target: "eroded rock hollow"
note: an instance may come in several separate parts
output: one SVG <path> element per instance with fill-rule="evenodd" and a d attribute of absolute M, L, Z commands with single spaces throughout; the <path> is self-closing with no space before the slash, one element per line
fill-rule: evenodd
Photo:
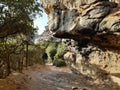
<path fill-rule="evenodd" d="M 54 36 L 61 38 L 65 38 L 67 39 L 63 41 L 68 44 L 68 51 L 64 56 L 65 59 L 67 63 L 74 72 L 83 74 L 89 76 L 93 78 L 97 78 L 102 76 L 103 79 L 103 75 L 107 75 L 111 74 L 120 73 L 120 22 L 120 13 L 119 0 L 42 0 L 43 6 L 45 10 L 49 17 L 49 29 L 52 31 Z"/>

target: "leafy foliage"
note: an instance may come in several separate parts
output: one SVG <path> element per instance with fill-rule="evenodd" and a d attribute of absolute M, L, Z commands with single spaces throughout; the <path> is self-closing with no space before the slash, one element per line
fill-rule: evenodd
<path fill-rule="evenodd" d="M 41 48 L 44 48 L 47 54 L 48 58 L 48 62 L 54 63 L 52 64 L 59 67 L 62 66 L 66 66 L 66 64 L 64 60 L 63 55 L 65 54 L 66 50 L 66 44 L 60 42 L 50 41 L 45 41 L 40 43 Z"/>
<path fill-rule="evenodd" d="M 67 66 L 66 65 L 66 64 L 64 60 L 62 59 L 57 59 L 53 61 L 53 65 L 57 67 Z"/>
<path fill-rule="evenodd" d="M 26 67 L 37 63 L 40 64 L 44 64 L 42 58 L 43 55 L 45 51 L 37 45 L 28 45 L 28 51 L 26 47 L 26 42 L 25 44 L 22 38 L 23 38 L 20 34 L 16 34 L 11 36 L 10 36 L 3 39 L 0 39 L 0 78 L 5 78 L 7 76 L 12 72 L 16 72 L 17 71 L 22 72 L 23 67 Z M 29 58 L 26 58 L 27 57 Z"/>
<path fill-rule="evenodd" d="M 60 67 L 61 66 L 66 66 L 66 64 L 63 57 L 66 51 L 66 45 L 63 43 L 59 43 L 57 47 L 57 52 L 54 57 L 53 65 Z"/>
<path fill-rule="evenodd" d="M 47 48 L 46 47 L 46 52 L 48 56 L 48 61 L 51 62 L 52 62 L 57 51 L 56 49 L 57 47 L 57 43 L 55 42 L 50 42 Z"/>
<path fill-rule="evenodd" d="M 39 2 L 36 1 L 38 0 L 0 0 L 0 27 L 1 31 L 0 34 L 1 38 L 3 35 L 3 37 L 8 35 L 11 34 L 21 32 L 25 34 L 31 34 L 31 33 L 33 34 L 36 29 L 35 29 L 33 24 L 33 20 L 37 14 L 41 15 L 42 9 L 41 11 L 41 6 Z"/>
<path fill-rule="evenodd" d="M 24 66 L 33 65 L 31 64 L 38 63 L 43 63 L 42 60 L 42 53 L 46 52 L 45 51 L 39 47 L 35 45 L 28 45 L 33 43 L 31 41 L 31 37 L 33 37 L 37 29 L 34 27 L 33 20 L 36 16 L 37 14 L 41 16 L 42 11 L 41 4 L 36 0 L 0 0 L 0 78 L 6 77 L 8 75 L 12 72 L 15 71 L 19 71 L 21 72 Z"/>
<path fill-rule="evenodd" d="M 54 58 L 54 59 L 58 59 L 62 58 L 63 60 L 63 55 L 65 54 L 66 46 L 64 43 L 59 43 L 57 48 L 57 52 Z"/>

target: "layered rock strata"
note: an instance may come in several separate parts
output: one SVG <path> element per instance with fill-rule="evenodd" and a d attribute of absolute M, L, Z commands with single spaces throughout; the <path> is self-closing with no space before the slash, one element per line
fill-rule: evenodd
<path fill-rule="evenodd" d="M 64 57 L 66 61 L 73 71 L 77 73 L 81 73 L 90 77 L 95 78 L 101 77 L 104 78 L 110 74 L 113 74 L 120 73 L 120 22 L 120 9 L 119 5 L 120 1 L 118 0 L 42 0 L 43 6 L 45 10 L 49 17 L 49 28 L 53 33 L 53 35 L 60 38 L 65 38 L 70 40 L 65 40 L 66 43 L 68 43 L 68 51 L 65 55 Z"/>

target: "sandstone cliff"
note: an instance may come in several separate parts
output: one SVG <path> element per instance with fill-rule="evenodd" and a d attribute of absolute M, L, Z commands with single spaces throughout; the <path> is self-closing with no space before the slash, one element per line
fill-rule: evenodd
<path fill-rule="evenodd" d="M 66 61 L 72 70 L 76 73 L 81 73 L 90 77 L 95 78 L 101 78 L 104 80 L 110 75 L 115 75 L 120 73 L 120 22 L 120 8 L 119 6 L 120 0 L 42 0 L 43 6 L 45 10 L 49 17 L 49 28 L 53 33 L 54 36 L 61 38 L 66 38 L 71 40 L 69 40 L 64 41 L 69 44 L 68 49 L 69 51 L 65 54 L 64 59 L 65 57 Z"/>

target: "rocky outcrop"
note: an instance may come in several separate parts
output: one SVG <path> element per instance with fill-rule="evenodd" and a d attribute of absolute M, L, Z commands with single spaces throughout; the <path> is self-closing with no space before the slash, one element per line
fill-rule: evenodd
<path fill-rule="evenodd" d="M 68 45 L 68 51 L 65 55 L 64 58 L 65 56 L 66 61 L 73 71 L 77 73 L 81 73 L 85 75 L 89 76 L 93 78 L 100 78 L 100 77 L 105 79 L 109 74 L 113 74 L 120 73 L 120 65 L 119 67 L 120 61 L 120 9 L 119 5 L 120 1 L 118 0 L 42 0 L 43 6 L 45 10 L 49 17 L 49 29 L 52 31 L 54 36 L 61 38 L 65 38 L 70 39 L 65 41 Z"/>
<path fill-rule="evenodd" d="M 45 31 L 40 35 L 36 37 L 35 42 L 35 43 L 39 43 L 45 41 L 49 41 L 54 40 L 52 41 L 60 42 L 62 40 L 58 38 L 57 38 L 52 35 L 52 31 L 51 33 L 50 30 L 49 31 L 48 26 L 46 26 L 45 29 Z"/>

